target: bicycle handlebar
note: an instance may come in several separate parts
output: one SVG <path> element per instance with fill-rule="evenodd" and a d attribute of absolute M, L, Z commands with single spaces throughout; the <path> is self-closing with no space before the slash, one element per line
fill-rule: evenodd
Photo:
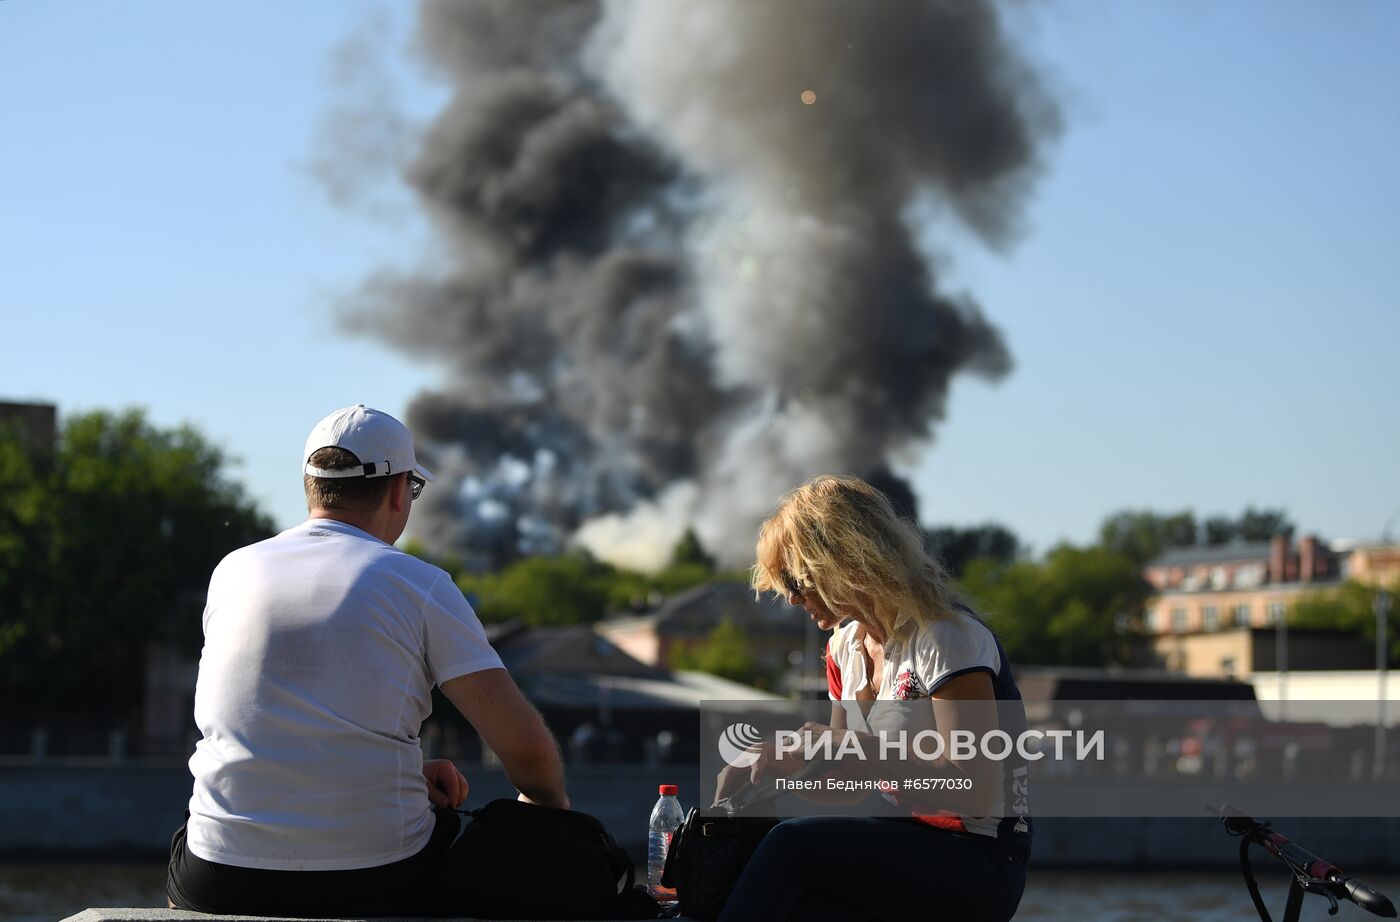
<path fill-rule="evenodd" d="M 1389 918 L 1398 916 L 1395 907 L 1387 897 L 1355 878 L 1345 877 L 1341 869 L 1309 852 L 1283 835 L 1273 831 L 1268 823 L 1257 820 L 1230 804 L 1225 804 L 1218 808 L 1209 808 L 1220 817 L 1228 832 L 1233 835 L 1246 837 L 1284 862 L 1294 874 L 1299 887 L 1306 891 L 1346 899 L 1376 915 Z"/>
<path fill-rule="evenodd" d="M 1379 916 L 1392 918 L 1397 916 L 1396 909 L 1390 900 L 1382 894 L 1355 878 L 1341 878 L 1337 883 L 1340 888 L 1339 896 L 1343 896 L 1365 909 Z"/>

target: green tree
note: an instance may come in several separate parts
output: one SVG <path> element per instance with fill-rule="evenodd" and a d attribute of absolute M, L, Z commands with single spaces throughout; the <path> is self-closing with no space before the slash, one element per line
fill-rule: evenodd
<path fill-rule="evenodd" d="M 649 596 L 656 591 L 666 596 L 715 580 L 715 562 L 692 529 L 687 529 L 671 552 L 671 562 L 654 574 L 642 577 Z"/>
<path fill-rule="evenodd" d="M 653 590 L 664 595 L 670 595 L 716 580 L 715 570 L 696 563 L 686 563 L 684 564 L 672 564 L 653 576 L 645 579 L 646 584 Z"/>
<path fill-rule="evenodd" d="M 676 566 L 697 565 L 711 572 L 715 570 L 715 560 L 706 550 L 701 543 L 693 528 L 687 528 L 673 549 L 669 566 Z"/>
<path fill-rule="evenodd" d="M 1315 590 L 1304 594 L 1288 608 L 1287 617 L 1290 626 L 1334 629 L 1355 633 L 1374 646 L 1376 638 L 1376 620 L 1374 606 L 1377 588 L 1349 579 L 1338 587 Z M 1400 597 L 1400 580 L 1388 587 L 1393 602 L 1387 619 L 1388 657 L 1390 664 L 1400 663 L 1400 613 L 1396 610 Z"/>
<path fill-rule="evenodd" d="M 1202 526 L 1204 543 L 1209 546 L 1215 546 L 1227 544 L 1239 537 L 1239 525 L 1237 521 L 1227 516 L 1217 516 L 1207 517 Z"/>
<path fill-rule="evenodd" d="M 1043 562 L 1021 561 L 1005 564 L 985 557 L 971 562 L 961 584 L 997 632 L 1012 659 L 1023 663 L 1096 666 L 1126 662 L 1130 654 L 1128 630 L 1140 620 L 1143 603 L 1151 591 L 1134 560 L 1101 547 L 1078 548 L 1064 544 L 1052 550 Z"/>
<path fill-rule="evenodd" d="M 41 472 L 19 459 L 15 440 L 0 437 L 0 529 L 0 597 L 5 607 L 5 646 L 0 651 L 0 684 L 7 694 L 22 694 L 55 706 L 80 706 L 107 717 L 129 717 L 140 701 L 147 644 L 160 639 L 189 652 L 198 650 L 203 593 L 214 565 L 230 550 L 270 535 L 272 525 L 244 496 L 241 487 L 226 476 L 227 457 L 189 426 L 163 430 L 150 424 L 140 410 L 76 414 L 64 423 L 52 462 Z"/>
<path fill-rule="evenodd" d="M 1273 509 L 1255 509 L 1250 505 L 1237 520 L 1236 527 L 1237 534 L 1242 540 L 1254 542 L 1268 540 L 1276 535 L 1293 532 L 1294 527 L 1283 510 Z"/>
<path fill-rule="evenodd" d="M 713 560 L 705 551 L 692 531 L 687 530 L 675 547 L 670 564 L 656 574 L 645 574 L 608 565 L 580 548 L 562 556 L 522 558 L 496 573 L 468 574 L 457 560 L 433 558 L 420 543 L 410 542 L 407 550 L 449 570 L 460 588 L 474 598 L 482 621 L 518 620 L 531 625 L 589 623 L 600 619 L 613 610 L 634 610 L 651 603 L 658 595 L 668 595 L 730 575 L 717 576 Z"/>
<path fill-rule="evenodd" d="M 458 582 L 463 591 L 475 595 L 479 614 L 484 621 L 518 620 L 531 625 L 560 625 L 589 623 L 600 619 L 606 614 L 612 568 L 595 560 L 584 551 L 556 557 L 528 557 L 511 564 L 497 574 L 461 577 Z"/>
<path fill-rule="evenodd" d="M 1139 566 L 1144 565 L 1170 547 L 1188 547 L 1197 544 L 1198 532 L 1195 515 L 1189 510 L 1168 514 L 1161 514 L 1146 510 L 1123 510 L 1105 519 L 1100 528 L 1100 544 L 1109 551 L 1126 556 Z"/>
<path fill-rule="evenodd" d="M 687 528 L 673 550 L 670 562 L 664 569 L 645 579 L 649 589 L 667 596 L 716 579 L 716 561 L 705 549 L 692 529 Z"/>
<path fill-rule="evenodd" d="M 942 561 L 952 575 L 958 577 L 962 575 L 972 560 L 979 558 L 989 558 L 1001 564 L 1009 564 L 1017 558 L 1021 550 L 1019 541 L 1014 533 L 1002 526 L 994 523 L 964 528 L 946 526 L 930 528 L 924 531 L 925 545 L 930 554 Z"/>
<path fill-rule="evenodd" d="M 17 428 L 0 428 L 0 665 L 12 667 L 16 658 L 7 654 L 33 631 L 44 601 L 45 579 L 41 579 L 41 567 L 46 569 L 50 545 L 44 501 L 46 493 L 44 479 L 36 469 L 35 458 L 27 448 L 24 433 Z"/>
<path fill-rule="evenodd" d="M 702 671 L 748 685 L 767 688 L 771 678 L 762 671 L 752 653 L 751 644 L 745 632 L 730 619 L 725 617 L 703 640 L 693 645 L 673 648 L 670 655 L 671 665 L 676 669 Z"/>

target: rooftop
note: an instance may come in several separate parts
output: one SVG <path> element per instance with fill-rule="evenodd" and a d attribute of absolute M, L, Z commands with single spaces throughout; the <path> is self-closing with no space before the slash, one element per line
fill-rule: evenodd
<path fill-rule="evenodd" d="M 1234 542 L 1222 545 L 1170 548 L 1147 564 L 1148 568 L 1185 566 L 1205 564 L 1219 564 L 1229 562 L 1268 562 L 1271 549 L 1270 542 Z"/>
<path fill-rule="evenodd" d="M 803 633 L 806 623 L 785 600 L 769 595 L 757 599 L 748 584 L 716 581 L 691 588 L 670 597 L 649 613 L 606 620 L 600 624 L 612 630 L 651 624 L 659 634 L 682 634 L 707 633 L 725 619 L 729 619 L 749 635 Z"/>

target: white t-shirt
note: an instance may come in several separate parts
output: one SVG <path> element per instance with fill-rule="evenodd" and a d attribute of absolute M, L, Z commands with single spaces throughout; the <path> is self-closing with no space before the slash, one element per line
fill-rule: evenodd
<path fill-rule="evenodd" d="M 1003 674 L 1004 658 L 993 633 L 973 615 L 959 609 L 950 617 L 936 620 L 919 627 L 907 642 L 896 640 L 886 644 L 883 676 L 877 677 L 880 687 L 878 701 L 907 701 L 928 698 L 950 679 L 974 671 L 990 672 L 997 699 L 1005 697 L 1010 676 Z M 871 732 L 916 729 L 905 724 L 922 716 L 904 708 L 884 709 L 868 720 L 857 701 L 857 694 L 872 685 L 862 650 L 864 634 L 857 622 L 849 622 L 836 629 L 828 643 L 827 654 L 834 667 L 828 669 L 830 698 L 843 704 L 849 728 Z M 979 817 L 951 813 L 941 816 L 914 815 L 933 825 L 996 837 L 1005 811 L 1005 796 L 996 799 L 991 815 Z M 1004 789 L 1005 777 L 1001 777 L 998 789 Z"/>
<path fill-rule="evenodd" d="M 959 610 L 950 618 L 936 620 L 921 626 L 907 645 L 896 642 L 887 645 L 883 677 L 877 677 L 881 685 L 880 700 L 907 700 L 929 696 L 951 678 L 972 671 L 988 671 L 995 677 L 1001 672 L 1001 655 L 994 636 L 988 628 L 967 612 Z M 839 672 L 839 695 L 834 686 L 828 689 L 832 700 L 853 700 L 871 684 L 862 650 L 864 636 L 857 622 L 851 621 L 839 626 L 828 641 L 827 653 Z"/>
<path fill-rule="evenodd" d="M 337 870 L 381 866 L 412 856 L 429 842 L 434 820 L 424 778 L 418 732 L 431 707 L 431 687 L 458 676 L 502 666 L 474 612 L 447 573 L 348 524 L 317 518 L 228 555 L 213 572 L 204 617 L 204 642 L 195 697 L 195 720 L 203 736 L 189 764 L 195 781 L 187 830 L 187 847 L 204 860 L 233 866 L 290 870 Z"/>

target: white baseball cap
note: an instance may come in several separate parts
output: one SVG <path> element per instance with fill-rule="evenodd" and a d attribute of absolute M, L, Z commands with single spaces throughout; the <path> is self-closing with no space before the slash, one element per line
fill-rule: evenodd
<path fill-rule="evenodd" d="M 370 478 L 389 476 L 411 470 L 425 481 L 434 481 L 434 476 L 416 461 L 412 435 L 402 423 L 386 413 L 359 404 L 335 411 L 319 422 L 310 433 L 304 450 L 304 472 L 314 477 L 329 478 L 365 477 Z M 310 464 L 310 456 L 323 447 L 337 447 L 352 453 L 362 466 L 336 470 L 319 468 Z"/>

